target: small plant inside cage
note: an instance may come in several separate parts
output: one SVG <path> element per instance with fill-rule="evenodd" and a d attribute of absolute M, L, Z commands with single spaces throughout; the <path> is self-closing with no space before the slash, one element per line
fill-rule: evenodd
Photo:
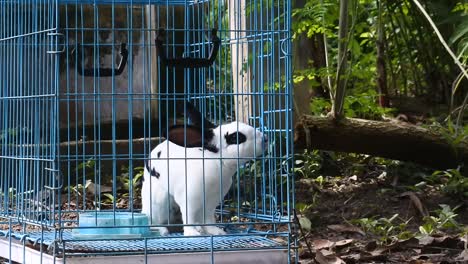
<path fill-rule="evenodd" d="M 292 170 L 288 165 L 292 156 L 292 129 L 290 29 L 289 23 L 290 3 L 283 1 L 150 1 L 98 1 L 47 0 L 38 2 L 0 1 L 0 63 L 10 66 L 0 68 L 0 235 L 0 256 L 12 261 L 24 263 L 75 263 L 85 259 L 90 263 L 141 261 L 145 264 L 168 261 L 175 263 L 223 263 L 233 258 L 249 262 L 261 259 L 267 263 L 284 263 L 293 260 L 295 240 L 292 213 L 294 195 Z"/>

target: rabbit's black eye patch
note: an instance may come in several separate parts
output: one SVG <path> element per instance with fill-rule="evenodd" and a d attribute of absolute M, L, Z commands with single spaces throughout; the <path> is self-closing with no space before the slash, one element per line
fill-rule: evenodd
<path fill-rule="evenodd" d="M 150 175 L 159 179 L 160 175 L 155 169 L 156 168 L 151 168 L 150 164 L 150 160 L 147 160 L 145 164 L 146 168 L 146 169 L 150 174 Z"/>
<path fill-rule="evenodd" d="M 228 133 L 225 134 L 225 138 L 228 145 L 235 144 L 240 144 L 245 142 L 246 141 L 246 137 L 243 133 L 239 132 L 238 132 L 230 134 Z"/>

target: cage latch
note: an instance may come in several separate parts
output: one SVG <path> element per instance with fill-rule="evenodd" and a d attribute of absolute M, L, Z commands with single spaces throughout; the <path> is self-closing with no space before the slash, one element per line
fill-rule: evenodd
<path fill-rule="evenodd" d="M 47 34 L 47 35 L 52 38 L 56 38 L 58 40 L 54 41 L 51 41 L 51 43 L 54 43 L 54 47 L 59 48 L 57 47 L 62 46 L 64 47 L 60 50 L 49 50 L 48 49 L 47 54 L 59 54 L 65 52 L 66 48 L 66 47 L 63 43 L 65 39 L 65 37 L 63 33 L 57 32 L 51 32 Z M 61 40 L 63 42 L 60 42 Z M 59 40 L 60 38 L 60 41 Z"/>
<path fill-rule="evenodd" d="M 82 66 L 80 53 L 81 49 L 81 43 L 77 43 L 77 48 L 72 51 L 72 55 L 75 51 L 77 54 L 77 70 L 79 74 L 83 76 L 108 77 L 117 76 L 122 74 L 127 63 L 128 55 L 128 51 L 126 48 L 126 43 L 121 43 L 120 47 L 120 51 L 121 59 L 117 68 L 111 69 L 113 68 L 85 68 Z"/>
<path fill-rule="evenodd" d="M 220 38 L 217 35 L 217 29 L 213 28 L 211 31 L 211 37 L 212 47 L 209 54 L 209 58 L 198 58 L 186 57 L 170 58 L 166 57 L 166 53 L 164 51 L 163 43 L 165 39 L 165 29 L 160 28 L 157 33 L 155 41 L 157 49 L 157 53 L 161 61 L 164 65 L 172 67 L 189 68 L 198 68 L 207 67 L 211 66 L 216 59 L 221 42 Z"/>

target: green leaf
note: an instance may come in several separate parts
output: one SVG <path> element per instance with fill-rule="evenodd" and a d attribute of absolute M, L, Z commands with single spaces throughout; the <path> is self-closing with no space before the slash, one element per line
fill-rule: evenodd
<path fill-rule="evenodd" d="M 468 33 L 468 19 L 467 19 L 464 21 L 459 25 L 457 27 L 451 38 L 449 39 L 449 43 L 452 44 L 454 43 L 464 36 L 466 36 Z"/>
<path fill-rule="evenodd" d="M 103 197 L 104 195 L 107 199 L 108 197 L 108 200 L 112 203 L 113 203 L 115 199 L 113 195 L 108 193 L 103 193 Z"/>
<path fill-rule="evenodd" d="M 305 76 L 301 75 L 297 76 L 294 76 L 293 82 L 295 83 L 293 84 L 297 84 L 301 82 L 305 79 Z"/>
<path fill-rule="evenodd" d="M 303 216 L 299 217 L 299 221 L 300 225 L 304 230 L 309 231 L 312 229 L 312 225 L 311 221 L 306 217 Z"/>
<path fill-rule="evenodd" d="M 419 226 L 419 232 L 424 235 L 429 235 L 429 233 L 424 226 Z"/>
<path fill-rule="evenodd" d="M 359 37 L 362 38 L 372 38 L 373 36 L 371 32 L 364 32 L 360 34 Z"/>

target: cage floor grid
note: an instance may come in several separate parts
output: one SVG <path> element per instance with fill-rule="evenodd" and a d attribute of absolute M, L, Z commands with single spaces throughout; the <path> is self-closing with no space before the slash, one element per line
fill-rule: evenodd
<path fill-rule="evenodd" d="M 71 231 L 63 231 L 62 237 L 64 242 L 56 244 L 58 250 L 65 252 L 65 254 L 80 253 L 97 253 L 120 252 L 136 253 L 141 252 L 157 253 L 180 252 L 193 252 L 226 251 L 251 249 L 264 249 L 285 248 L 285 245 L 265 237 L 256 235 L 234 235 L 218 237 L 187 237 L 181 236 L 168 238 L 164 237 L 153 238 L 134 240 L 97 240 L 77 241 L 73 240 Z M 52 246 L 55 242 L 55 232 L 51 231 L 47 232 L 31 232 L 27 234 L 11 233 L 11 237 L 19 241 L 26 241 L 35 246 L 39 245 Z M 6 238 L 9 236 L 8 231 L 0 230 L 0 235 Z"/>

